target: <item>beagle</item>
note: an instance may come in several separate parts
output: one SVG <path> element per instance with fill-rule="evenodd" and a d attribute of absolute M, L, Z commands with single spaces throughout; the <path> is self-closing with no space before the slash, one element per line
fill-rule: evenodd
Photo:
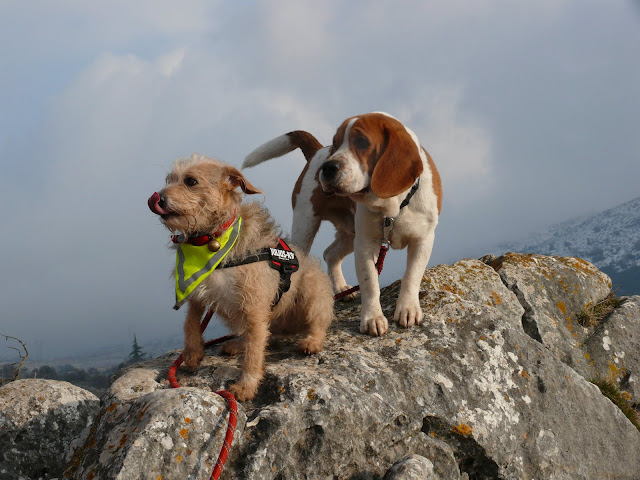
<path fill-rule="evenodd" d="M 442 188 L 440 176 L 432 159 L 413 132 L 389 114 L 377 112 L 347 118 L 336 131 L 331 146 L 323 147 L 313 135 L 303 131 L 290 132 L 263 144 L 246 157 L 242 168 L 250 167 L 300 148 L 308 161 L 297 181 L 292 195 L 293 217 L 291 241 L 305 251 L 309 251 L 322 220 L 329 220 L 336 228 L 335 241 L 323 252 L 335 294 L 348 289 L 341 266 L 344 257 L 354 251 L 357 278 L 360 284 L 362 307 L 360 331 L 373 336 L 384 335 L 389 327 L 381 307 L 378 274 L 375 264 L 383 237 L 393 249 L 407 248 L 407 264 L 393 318 L 402 328 L 421 323 L 423 315 L 418 296 L 420 283 L 430 257 L 442 202 Z"/>

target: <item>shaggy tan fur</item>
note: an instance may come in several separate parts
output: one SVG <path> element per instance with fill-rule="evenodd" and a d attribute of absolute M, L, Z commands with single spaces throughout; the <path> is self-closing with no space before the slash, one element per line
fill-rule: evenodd
<path fill-rule="evenodd" d="M 333 317 L 333 300 L 330 282 L 317 260 L 305 256 L 297 247 L 290 245 L 300 260 L 300 268 L 291 278 L 291 287 L 272 311 L 280 280 L 279 273 L 263 261 L 225 269 L 218 268 L 195 289 L 188 302 L 188 310 L 184 326 L 185 344 L 183 355 L 185 365 L 190 368 L 196 368 L 204 357 L 203 342 L 199 327 L 204 314 L 211 307 L 240 338 L 227 344 L 223 350 L 229 354 L 244 353 L 242 377 L 229 388 L 239 401 L 245 401 L 254 397 L 264 373 L 264 354 L 270 333 L 304 333 L 298 347 L 308 355 L 321 351 L 328 327 Z M 274 221 L 263 207 L 256 203 L 241 203 L 242 195 L 236 188 L 240 187 L 245 194 L 263 193 L 251 185 L 237 169 L 208 158 L 195 155 L 191 158 L 177 161 L 166 179 L 167 185 L 160 192 L 162 208 L 170 213 L 161 216 L 163 224 L 170 230 L 188 235 L 194 233 L 213 233 L 236 212 L 242 219 L 240 237 L 220 266 L 266 247 L 276 246 L 277 233 Z"/>

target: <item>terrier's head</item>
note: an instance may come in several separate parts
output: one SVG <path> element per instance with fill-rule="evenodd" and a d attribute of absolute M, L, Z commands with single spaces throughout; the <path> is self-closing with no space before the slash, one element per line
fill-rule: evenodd
<path fill-rule="evenodd" d="M 242 194 L 236 190 L 239 186 L 245 194 L 264 193 L 252 185 L 236 168 L 206 157 L 193 154 L 191 158 L 176 161 L 171 172 L 166 176 L 166 186 L 148 199 L 148 205 L 152 212 L 160 216 L 162 223 L 170 230 L 189 235 L 198 232 L 208 233 L 214 231 L 232 217 L 242 199 Z"/>

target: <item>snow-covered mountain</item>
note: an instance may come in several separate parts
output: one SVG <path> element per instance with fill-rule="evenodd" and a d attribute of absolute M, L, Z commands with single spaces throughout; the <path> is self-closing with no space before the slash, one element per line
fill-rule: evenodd
<path fill-rule="evenodd" d="M 618 293 L 622 295 L 640 294 L 640 196 L 623 204 L 596 214 L 577 218 L 551 227 L 547 230 L 521 241 L 500 246 L 504 250 L 551 255 L 580 257 L 594 264 L 611 277 L 614 287 L 620 287 Z"/>

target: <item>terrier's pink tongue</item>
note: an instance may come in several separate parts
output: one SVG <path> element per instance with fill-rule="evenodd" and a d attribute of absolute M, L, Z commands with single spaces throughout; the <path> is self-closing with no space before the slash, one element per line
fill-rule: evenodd
<path fill-rule="evenodd" d="M 160 206 L 160 196 L 158 192 L 154 192 L 152 196 L 148 200 L 148 205 L 151 211 L 156 214 L 161 215 L 169 214 L 170 212 Z"/>

